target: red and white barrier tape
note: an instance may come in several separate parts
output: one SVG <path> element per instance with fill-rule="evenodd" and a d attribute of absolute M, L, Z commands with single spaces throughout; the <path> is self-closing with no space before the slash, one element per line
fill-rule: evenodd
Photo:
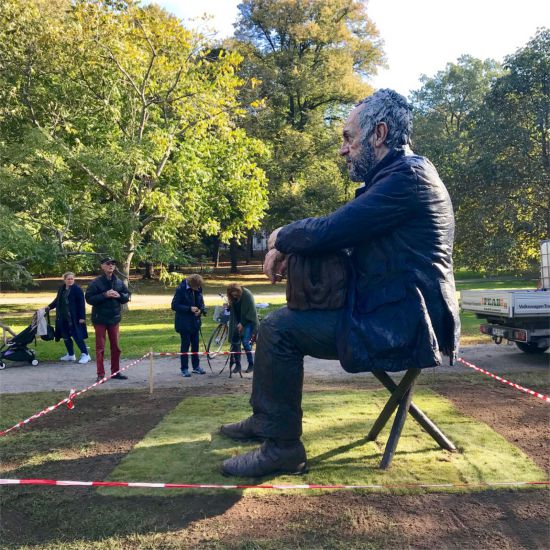
<path fill-rule="evenodd" d="M 143 488 L 186 489 L 218 489 L 222 490 L 233 489 L 261 489 L 292 490 L 309 489 L 307 490 L 340 489 L 352 490 L 357 489 L 374 489 L 378 490 L 415 488 L 420 489 L 464 488 L 511 487 L 542 485 L 546 486 L 550 485 L 550 481 L 521 481 L 499 482 L 469 483 L 444 483 L 426 484 L 422 483 L 412 484 L 361 484 L 353 485 L 335 484 L 331 485 L 313 484 L 282 484 L 278 485 L 264 484 L 255 485 L 241 484 L 207 484 L 173 483 L 122 482 L 110 481 L 76 481 L 41 479 L 0 479 L 0 485 L 36 485 L 59 486 L 108 487 Z"/>
<path fill-rule="evenodd" d="M 150 356 L 150 351 L 148 353 L 136 360 L 130 363 L 109 376 L 105 377 L 91 385 L 77 392 L 75 389 L 71 389 L 68 397 L 62 400 L 56 404 L 48 407 L 26 419 L 19 422 L 10 428 L 0 431 L 0 437 L 6 435 L 12 431 L 18 429 L 27 424 L 59 408 L 61 405 L 66 404 L 69 409 L 73 409 L 74 405 L 73 400 L 89 390 L 104 383 L 117 374 L 126 370 L 135 365 L 144 359 Z"/>
<path fill-rule="evenodd" d="M 486 370 L 476 366 L 460 357 L 457 359 L 466 366 L 491 377 L 492 378 L 517 389 L 520 391 L 539 398 L 546 402 L 550 403 L 550 397 L 530 389 L 522 386 L 518 384 L 507 380 Z"/>

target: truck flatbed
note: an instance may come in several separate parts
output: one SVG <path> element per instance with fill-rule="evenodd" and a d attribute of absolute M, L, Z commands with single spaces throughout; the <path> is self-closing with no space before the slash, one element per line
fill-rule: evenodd
<path fill-rule="evenodd" d="M 470 290 L 461 292 L 461 307 L 463 310 L 492 316 L 511 318 L 528 317 L 550 317 L 550 291 L 545 290 Z"/>

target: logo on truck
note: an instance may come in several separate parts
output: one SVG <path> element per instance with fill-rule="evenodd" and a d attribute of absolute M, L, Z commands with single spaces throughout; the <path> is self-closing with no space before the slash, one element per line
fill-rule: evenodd
<path fill-rule="evenodd" d="M 481 300 L 481 304 L 482 306 L 486 306 L 499 307 L 508 308 L 508 305 L 505 299 L 501 298 L 482 297 Z"/>

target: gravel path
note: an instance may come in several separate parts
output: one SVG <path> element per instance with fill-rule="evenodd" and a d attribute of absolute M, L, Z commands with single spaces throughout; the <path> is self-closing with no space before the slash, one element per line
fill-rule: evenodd
<path fill-rule="evenodd" d="M 57 390 L 81 389 L 96 381 L 96 365 L 93 361 L 86 365 L 80 365 L 75 363 L 49 362 L 40 363 L 37 367 L 9 363 L 6 369 L 0 371 L 0 394 Z M 498 346 L 490 344 L 464 347 L 461 352 L 461 356 L 472 363 L 487 370 L 502 373 L 512 373 L 524 370 L 539 370 L 547 375 L 550 362 L 550 352 L 540 355 L 528 355 L 521 352 L 514 346 Z M 174 357 L 154 357 L 154 387 L 203 386 L 214 386 L 220 384 L 220 380 L 227 381 L 228 375 L 228 367 L 218 376 L 209 372 L 205 356 L 201 358 L 201 365 L 208 371 L 204 376 L 194 375 L 186 380 L 179 375 L 179 359 Z M 353 376 L 372 376 L 367 373 L 349 374 L 342 370 L 338 361 L 329 361 L 305 357 L 305 379 L 330 377 L 335 379 Z M 98 390 L 110 390 L 122 388 L 147 388 L 150 359 L 146 358 L 135 366 L 129 368 L 127 372 L 129 379 L 125 381 L 112 380 L 99 386 Z M 426 374 L 431 377 L 444 372 L 470 373 L 472 370 L 459 364 L 454 367 L 444 367 L 436 369 L 426 369 Z M 226 357 L 222 356 L 211 361 L 214 370 L 217 374 L 224 365 Z M 243 378 L 251 380 L 252 375 L 244 374 Z M 122 366 L 132 361 L 123 359 Z"/>

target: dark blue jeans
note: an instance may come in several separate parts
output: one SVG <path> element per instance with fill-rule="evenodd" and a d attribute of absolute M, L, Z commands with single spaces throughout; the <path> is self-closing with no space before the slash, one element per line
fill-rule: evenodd
<path fill-rule="evenodd" d="M 63 339 L 68 353 L 68 355 L 74 355 L 74 347 L 72 338 L 70 336 L 68 337 Z M 83 354 L 87 354 L 88 352 L 86 345 L 84 341 L 85 340 L 79 340 L 75 338 L 74 340 L 78 348 L 81 352 Z"/>
<path fill-rule="evenodd" d="M 337 341 L 342 310 L 310 310 L 306 311 L 290 310 L 285 307 L 267 316 L 260 325 L 256 348 L 256 362 L 254 370 L 251 403 L 254 415 L 258 417 L 264 437 L 277 440 L 298 440 L 302 433 L 302 411 L 301 407 L 303 380 L 303 357 L 307 355 L 322 359 L 337 359 Z"/>
<path fill-rule="evenodd" d="M 184 353 L 188 352 L 190 347 L 192 352 L 199 352 L 199 331 L 191 333 L 181 331 L 180 335 L 181 341 L 180 352 Z M 180 355 L 180 366 L 181 370 L 188 370 L 189 362 L 189 355 Z M 199 355 L 191 355 L 192 369 L 198 369 L 200 365 Z"/>
<path fill-rule="evenodd" d="M 251 353 L 252 347 L 251 341 L 253 334 L 253 326 L 251 323 L 244 325 L 242 333 L 240 335 L 236 329 L 231 339 L 231 351 L 237 352 L 241 352 L 241 344 L 246 353 L 249 368 L 253 368 L 254 364 L 253 354 Z M 231 356 L 231 363 L 235 363 L 239 368 L 241 365 L 241 355 L 237 353 Z"/>

